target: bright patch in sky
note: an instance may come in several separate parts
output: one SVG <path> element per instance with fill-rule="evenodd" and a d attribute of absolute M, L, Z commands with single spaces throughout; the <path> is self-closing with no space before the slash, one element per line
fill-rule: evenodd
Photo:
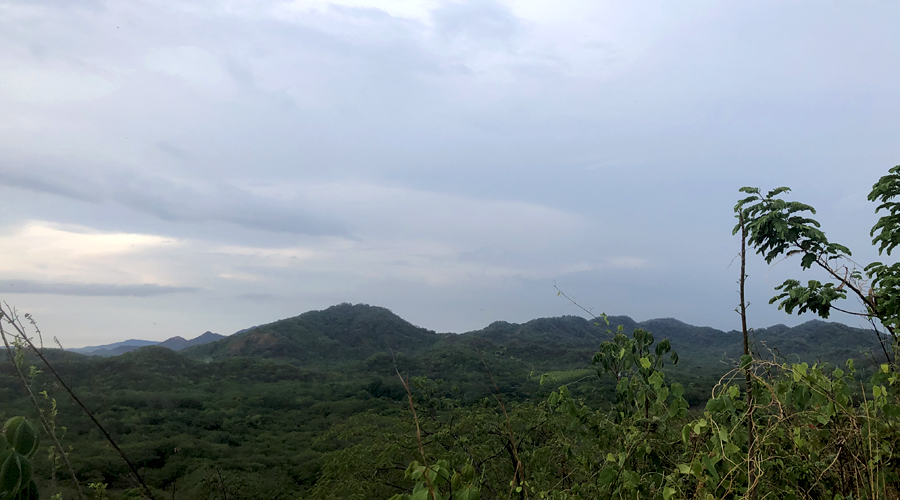
<path fill-rule="evenodd" d="M 15 227 L 6 227 L 6 235 L 0 236 L 0 271 L 4 278 L 25 279 L 38 279 L 79 283 L 135 284 L 164 282 L 166 277 L 156 275 L 151 268 L 140 266 L 135 269 L 135 263 L 147 262 L 140 257 L 149 255 L 179 243 L 171 239 L 153 235 L 101 232 L 84 227 L 61 225 L 45 221 L 28 221 Z"/>

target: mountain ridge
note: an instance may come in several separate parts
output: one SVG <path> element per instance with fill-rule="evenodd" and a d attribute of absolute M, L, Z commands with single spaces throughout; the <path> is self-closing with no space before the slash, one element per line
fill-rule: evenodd
<path fill-rule="evenodd" d="M 428 356 L 450 345 L 465 346 L 476 351 L 482 350 L 520 360 L 537 367 L 557 367 L 584 366 L 602 342 L 611 339 L 620 324 L 627 335 L 638 328 L 651 332 L 657 340 L 668 338 L 684 360 L 689 362 L 694 358 L 737 359 L 742 353 L 742 336 L 738 330 L 723 331 L 711 327 L 695 326 L 674 318 L 657 318 L 637 322 L 629 316 L 608 316 L 608 325 L 599 318 L 588 319 L 572 315 L 538 318 L 521 323 L 494 321 L 482 329 L 459 333 L 439 333 L 412 324 L 384 307 L 361 304 L 342 303 L 325 309 L 308 311 L 296 316 L 244 329 L 228 336 L 207 332 L 191 340 L 176 336 L 160 342 L 132 339 L 112 344 L 71 350 L 82 354 L 105 357 L 117 356 L 147 346 L 165 347 L 195 359 L 222 359 L 234 357 L 255 357 L 285 361 L 303 366 L 313 367 L 364 361 L 373 357 L 388 355 L 390 360 L 400 356 Z M 780 324 L 751 330 L 750 335 L 755 350 L 760 356 L 789 355 L 812 361 L 842 362 L 851 357 L 859 358 L 861 353 L 874 359 L 882 352 L 874 332 L 837 323 L 813 319 L 793 327 Z"/>
<path fill-rule="evenodd" d="M 150 341 L 138 339 L 131 339 L 110 344 L 69 349 L 69 351 L 90 356 L 110 357 L 120 355 L 142 347 L 157 346 L 164 347 L 176 351 L 180 351 L 187 348 L 223 339 L 226 336 L 208 331 L 198 336 L 189 340 L 179 336 L 172 337 L 163 341 Z"/>
<path fill-rule="evenodd" d="M 283 360 L 307 366 L 359 361 L 383 354 L 413 356 L 426 354 L 443 345 L 468 343 L 477 350 L 487 350 L 540 366 L 550 362 L 578 365 L 590 357 L 604 340 L 610 340 L 620 324 L 627 335 L 638 328 L 651 332 L 657 340 L 670 339 L 674 348 L 685 359 L 708 357 L 737 359 L 742 352 L 742 336 L 737 330 L 724 331 L 709 327 L 691 325 L 675 318 L 658 318 L 638 322 L 627 316 L 608 316 L 608 326 L 597 318 L 589 320 L 579 316 L 564 316 L 534 319 L 523 323 L 496 321 L 482 329 L 459 333 L 439 333 L 411 324 L 385 307 L 344 303 L 321 310 L 308 311 L 300 315 L 257 326 L 216 341 L 185 349 L 182 354 L 195 358 L 218 359 L 237 356 L 249 356 Z M 814 319 L 794 327 L 779 325 L 751 330 L 751 339 L 759 353 L 773 349 L 781 353 L 833 362 L 842 362 L 866 350 L 876 354 L 880 348 L 873 332 L 837 323 Z"/>

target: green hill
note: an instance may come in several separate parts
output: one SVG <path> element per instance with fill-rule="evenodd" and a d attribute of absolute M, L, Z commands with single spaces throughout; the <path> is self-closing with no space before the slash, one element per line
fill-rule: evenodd
<path fill-rule="evenodd" d="M 637 322 L 626 316 L 609 316 L 609 325 L 575 316 L 540 318 L 520 324 L 498 321 L 482 329 L 458 334 L 440 334 L 411 324 L 385 308 L 367 305 L 346 303 L 252 328 L 218 341 L 185 349 L 182 354 L 197 359 L 224 359 L 232 357 L 255 357 L 280 360 L 312 368 L 363 361 L 372 358 L 405 359 L 420 356 L 425 363 L 432 357 L 441 357 L 443 351 L 463 349 L 477 354 L 479 350 L 494 357 L 517 360 L 533 368 L 554 369 L 584 366 L 601 342 L 610 339 L 617 326 L 622 325 L 627 335 L 637 327 L 651 332 L 658 339 L 668 338 L 683 360 L 689 364 L 740 358 L 742 351 L 741 332 L 695 326 L 670 318 Z M 779 325 L 753 330 L 751 336 L 756 352 L 763 356 L 794 354 L 794 359 L 840 363 L 851 357 L 860 359 L 873 353 L 877 359 L 881 351 L 874 332 L 831 322 L 813 320 L 794 327 Z"/>
<path fill-rule="evenodd" d="M 302 364 L 317 365 L 329 362 L 344 362 L 362 360 L 380 352 L 417 352 L 436 343 L 440 338 L 434 332 L 415 326 L 384 308 L 360 304 L 354 305 L 344 303 L 321 311 L 311 311 L 298 316 L 255 327 L 215 342 L 187 349 L 183 353 L 193 357 L 217 359 L 238 356 L 248 356 L 291 360 Z"/>
<path fill-rule="evenodd" d="M 561 384 L 567 383 L 572 393 L 597 409 L 611 404 L 613 380 L 598 378 L 589 358 L 620 323 L 628 333 L 638 327 L 652 332 L 657 339 L 669 338 L 682 363 L 668 371 L 671 380 L 683 383 L 688 403 L 700 406 L 709 395 L 709 389 L 741 354 L 741 333 L 694 326 L 669 318 L 637 322 L 627 317 L 610 317 L 610 325 L 573 316 L 537 319 L 520 324 L 496 321 L 483 329 L 457 334 L 441 334 L 412 325 L 383 307 L 344 304 L 259 326 L 218 341 L 177 352 L 158 346 L 141 347 L 122 355 L 105 358 L 48 350 L 46 355 L 146 475 L 147 480 L 167 498 L 178 488 L 178 498 L 218 498 L 209 485 L 227 484 L 230 498 L 294 498 L 315 487 L 325 461 L 361 443 L 371 443 L 380 426 L 409 426 L 407 395 L 396 374 L 397 369 L 413 381 L 413 392 L 424 419 L 435 418 L 452 408 L 495 415 L 494 382 L 505 401 L 532 409 Z M 753 331 L 756 349 L 762 354 L 780 353 L 790 360 L 842 362 L 852 356 L 863 366 L 866 353 L 880 353 L 874 333 L 836 323 L 811 321 L 793 328 L 780 325 Z M 104 481 L 122 499 L 130 486 L 125 468 L 110 451 L 99 434 L 46 373 L 36 372 L 32 385 L 58 400 L 58 421 L 67 428 L 65 439 L 77 474 L 86 482 Z M 10 364 L 0 364 L 0 420 L 15 414 L 34 415 Z M 36 460 L 38 477 L 50 477 L 50 463 L 44 458 Z M 398 467 L 415 455 L 397 454 Z M 540 384 L 545 373 L 551 383 Z"/>

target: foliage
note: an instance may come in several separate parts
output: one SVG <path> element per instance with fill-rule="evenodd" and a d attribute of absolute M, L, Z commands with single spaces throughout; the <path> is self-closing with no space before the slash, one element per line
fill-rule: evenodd
<path fill-rule="evenodd" d="M 773 498 L 897 498 L 900 472 L 900 377 L 885 364 L 879 366 L 867 387 L 858 383 L 853 361 L 840 368 L 827 364 L 794 363 L 745 357 L 716 385 L 704 409 L 690 412 L 679 383 L 667 384 L 662 359 L 672 355 L 665 341 L 655 344 L 649 332 L 637 331 L 629 337 L 621 333 L 602 345 L 594 359 L 601 377 L 617 379 L 615 403 L 610 409 L 592 408 L 562 386 L 539 405 L 518 406 L 511 419 L 520 441 L 529 441 L 520 454 L 527 476 L 518 497 L 573 499 L 604 498 L 628 499 L 649 498 L 745 498 L 752 490 Z M 491 458 L 490 449 L 500 450 L 504 439 L 490 439 L 501 434 L 498 416 L 483 415 L 474 425 L 459 425 L 472 410 L 444 406 L 444 429 L 428 428 L 429 468 L 413 460 L 403 477 L 396 473 L 390 481 L 405 481 L 407 492 L 391 498 L 446 498 L 442 489 L 432 496 L 421 474 L 433 469 L 434 485 L 443 486 L 452 475 L 452 464 L 474 464 L 479 472 L 472 486 L 489 499 L 508 495 L 499 486 L 515 475 L 514 465 L 500 455 Z M 359 447 L 357 457 L 341 454 L 339 478 L 368 470 L 364 463 L 380 445 Z M 403 456 L 415 457 L 415 447 L 406 428 L 406 452 L 390 447 L 379 466 L 385 470 Z M 745 387 L 735 381 L 747 371 L 752 374 L 753 400 L 748 400 Z M 358 498 L 339 494 L 331 483 L 332 496 L 315 496 L 310 498 Z M 389 441 L 403 442 L 403 430 L 398 428 Z M 527 429 L 524 423 L 533 421 L 539 430 Z M 486 448 L 475 450 L 470 443 L 485 443 Z M 443 441 L 438 435 L 453 436 L 454 441 Z"/>
<path fill-rule="evenodd" d="M 806 363 L 784 364 L 754 361 L 751 368 L 754 374 L 754 404 L 748 407 L 744 391 L 737 385 L 725 383 L 717 388 L 702 415 L 685 425 L 682 431 L 683 442 L 691 452 L 678 466 L 681 476 L 673 484 L 679 496 L 711 494 L 714 499 L 746 494 L 750 486 L 748 480 L 752 477 L 757 491 L 780 498 L 895 498 L 898 493 L 895 487 L 900 469 L 896 447 L 899 437 L 896 430 L 900 411 L 896 377 L 890 376 L 886 364 L 873 379 L 874 399 L 858 391 L 852 361 L 844 368 Z M 748 448 L 747 419 L 752 419 L 754 432 Z M 876 384 L 885 377 L 891 378 L 886 387 Z"/>
<path fill-rule="evenodd" d="M 500 324 L 463 336 L 447 337 L 416 356 L 377 354 L 366 359 L 312 367 L 250 357 L 233 357 L 209 361 L 158 347 L 147 347 L 113 358 L 94 358 L 47 349 L 46 355 L 114 436 L 159 497 L 210 499 L 271 498 L 387 498 L 399 493 L 411 493 L 414 482 L 403 474 L 418 454 L 404 390 L 393 373 L 395 359 L 403 371 L 428 376 L 413 380 L 413 395 L 422 420 L 428 465 L 448 459 L 448 470 L 460 472 L 470 461 L 477 471 L 482 499 L 506 495 L 515 469 L 510 454 L 507 425 L 489 387 L 491 383 L 475 346 L 479 347 L 508 410 L 519 457 L 525 463 L 530 492 L 552 491 L 556 483 L 575 485 L 589 480 L 618 441 L 611 429 L 616 428 L 616 377 L 589 361 L 598 344 L 615 341 L 616 334 L 581 318 L 541 319 L 524 325 Z M 126 467 L 102 443 L 102 437 L 66 397 L 52 403 L 59 391 L 49 374 L 37 371 L 29 379 L 51 423 L 61 422 L 57 429 L 78 480 L 86 489 L 90 483 L 106 484 L 109 499 L 132 498 L 136 495 Z M 665 333 L 674 347 L 688 347 L 674 366 L 669 353 L 662 355 L 665 385 L 682 384 L 688 405 L 704 405 L 718 377 L 721 355 L 739 357 L 740 343 L 731 333 L 694 327 L 672 320 L 654 320 L 639 324 L 623 317 L 609 319 L 627 324 L 621 333 L 632 340 L 635 328 Z M 860 333 L 841 325 L 817 322 L 793 328 L 777 327 L 755 331 L 759 339 L 809 361 L 855 356 L 871 345 L 840 340 Z M 32 461 L 38 487 L 48 495 L 62 491 L 63 498 L 76 498 L 68 471 L 42 450 Z M 10 364 L 0 365 L 0 418 L 34 412 Z M 590 425 L 572 422 L 568 412 L 546 401 L 561 383 Z M 662 425 L 672 444 L 680 438 L 680 423 L 674 430 Z M 37 360 L 23 354 L 24 371 Z"/>
<path fill-rule="evenodd" d="M 2 438 L 0 438 L 0 500 L 29 500 L 38 498 L 37 487 L 32 477 L 32 469 L 31 460 L 38 451 L 40 440 L 36 429 L 29 421 L 18 415 L 7 420 L 2 430 Z"/>
<path fill-rule="evenodd" d="M 475 469 L 471 464 L 467 464 L 458 472 L 449 471 L 450 464 L 445 460 L 440 460 L 433 465 L 425 466 L 414 460 L 403 475 L 416 483 L 411 494 L 398 494 L 390 498 L 393 500 L 476 500 L 481 497 L 479 488 L 473 484 L 475 480 Z"/>
<path fill-rule="evenodd" d="M 900 316 L 900 263 L 888 264 L 873 262 L 860 268 L 851 258 L 851 251 L 846 247 L 828 240 L 817 221 L 806 214 L 816 214 L 814 207 L 802 203 L 783 200 L 780 195 L 790 192 L 789 188 L 781 187 L 762 194 L 758 188 L 744 187 L 740 191 L 750 195 L 737 203 L 735 210 L 743 215 L 749 234 L 749 244 L 770 263 L 779 257 L 799 255 L 801 268 L 805 270 L 815 266 L 823 270 L 831 281 L 810 280 L 805 284 L 790 278 L 775 289 L 780 292 L 769 301 L 790 313 L 796 309 L 798 313 L 811 312 L 828 319 L 832 308 L 881 322 L 896 342 Z M 869 201 L 879 202 L 875 213 L 886 211 L 871 230 L 872 244 L 878 247 L 879 254 L 885 252 L 889 255 L 900 242 L 900 204 L 895 200 L 900 193 L 900 166 L 895 166 L 875 183 L 868 197 Z M 848 297 L 849 292 L 863 304 L 864 311 L 858 312 L 840 309 L 834 304 Z M 740 224 L 734 228 L 734 234 L 740 230 Z"/>

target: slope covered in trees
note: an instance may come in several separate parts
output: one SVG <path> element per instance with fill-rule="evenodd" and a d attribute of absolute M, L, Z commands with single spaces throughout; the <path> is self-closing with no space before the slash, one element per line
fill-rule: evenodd
<path fill-rule="evenodd" d="M 567 384 L 571 394 L 596 407 L 608 407 L 615 398 L 612 379 L 600 380 L 590 359 L 602 342 L 614 338 L 606 325 L 576 317 L 542 318 L 522 324 L 495 322 L 484 329 L 462 334 L 439 334 L 413 326 L 385 308 L 344 304 L 254 328 L 217 342 L 176 352 L 157 346 L 142 347 L 118 357 L 96 358 L 50 350 L 46 353 L 59 372 L 74 387 L 155 488 L 183 498 L 254 498 L 257 491 L 276 498 L 292 498 L 301 492 L 322 494 L 323 466 L 354 450 L 379 448 L 378 455 L 396 468 L 416 457 L 406 392 L 394 369 L 414 377 L 413 392 L 425 425 L 440 428 L 453 413 L 474 431 L 476 425 L 502 426 L 492 394 L 499 394 L 515 414 L 537 419 L 542 402 L 561 384 Z M 611 324 L 622 324 L 629 334 L 635 329 L 652 329 L 659 338 L 669 337 L 683 359 L 669 376 L 683 383 L 689 403 L 702 406 L 721 373 L 721 361 L 740 357 L 740 334 L 689 325 L 670 319 L 636 322 L 627 317 L 610 317 Z M 48 373 L 37 373 L 31 383 L 38 390 L 47 389 L 58 401 L 58 421 L 67 428 L 63 442 L 73 447 L 70 458 L 81 482 L 104 482 L 113 496 L 133 488 L 126 469 L 79 410 L 59 393 Z M 805 346 L 801 355 L 807 360 L 841 356 L 849 350 L 862 362 L 873 347 L 871 332 L 818 321 L 792 328 L 778 326 L 756 332 L 769 345 Z M 0 367 L 1 418 L 33 414 L 9 364 Z M 40 455 L 35 462 L 41 488 L 67 491 L 66 471 L 51 472 L 51 463 Z M 376 490 L 388 495 L 400 491 L 380 484 Z M 822 337 L 851 341 L 833 341 L 834 347 L 822 343 Z M 262 335 L 275 339 L 266 344 L 256 342 Z M 484 436 L 486 448 L 498 435 Z M 384 429 L 383 435 L 370 430 L 372 425 Z"/>

